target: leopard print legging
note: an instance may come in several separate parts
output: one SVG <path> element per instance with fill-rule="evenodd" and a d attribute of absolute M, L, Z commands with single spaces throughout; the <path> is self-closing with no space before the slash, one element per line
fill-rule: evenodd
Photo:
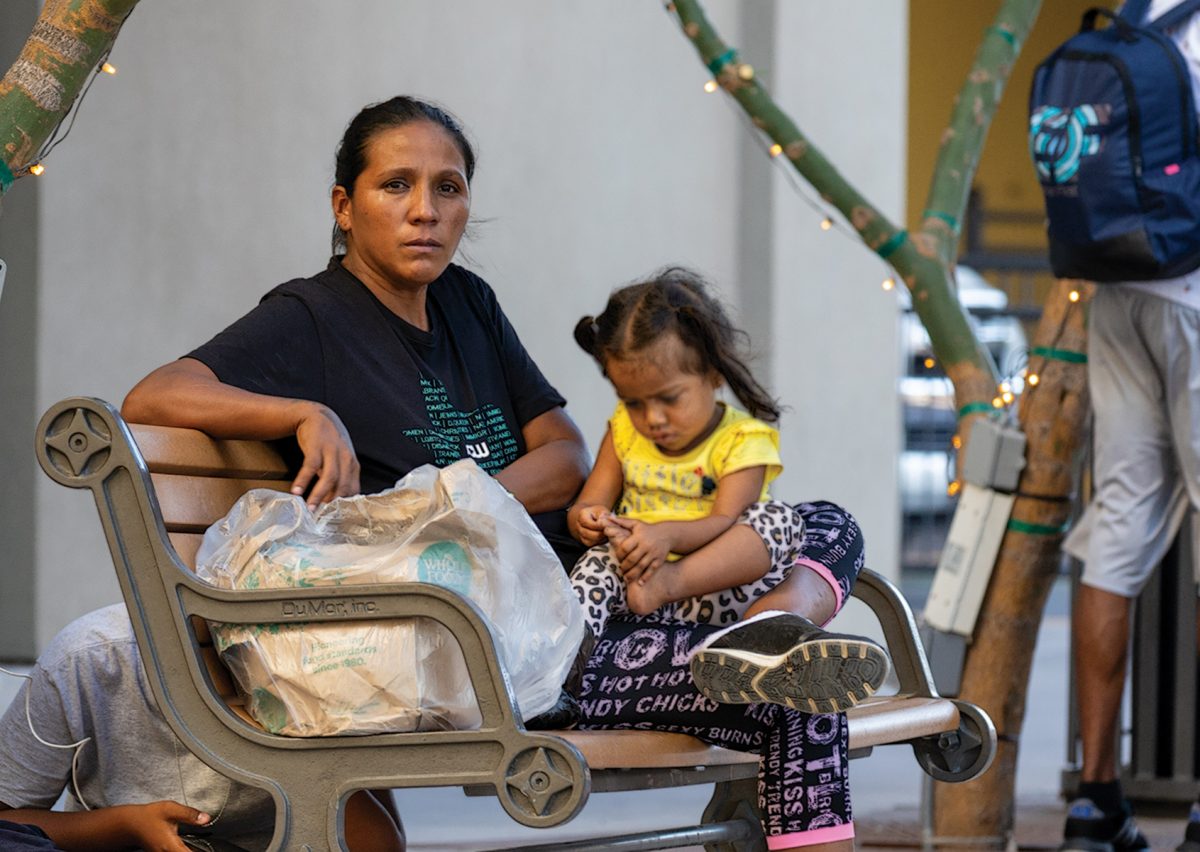
<path fill-rule="evenodd" d="M 750 583 L 698 597 L 688 598 L 663 607 L 658 613 L 666 620 L 722 625 L 737 622 L 752 603 L 784 579 L 792 568 L 804 538 L 804 522 L 800 513 L 790 505 L 777 501 L 764 501 L 753 504 L 744 511 L 737 522 L 748 526 L 758 533 L 767 549 L 771 564 L 766 574 Z M 585 621 L 596 636 L 601 636 L 611 616 L 629 614 L 624 582 L 619 571 L 619 562 L 608 543 L 591 547 L 579 560 L 572 573 L 571 582 L 584 610 Z"/>

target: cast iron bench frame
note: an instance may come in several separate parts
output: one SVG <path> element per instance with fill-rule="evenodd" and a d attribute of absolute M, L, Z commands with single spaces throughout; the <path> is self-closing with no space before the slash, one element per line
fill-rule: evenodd
<path fill-rule="evenodd" d="M 530 846 L 523 849 L 659 849 L 700 844 L 719 850 L 766 849 L 756 810 L 758 757 L 709 745 L 686 735 L 639 731 L 526 732 L 484 616 L 470 601 L 443 587 L 421 583 L 246 591 L 220 590 L 198 580 L 190 570 L 202 532 L 250 488 L 288 489 L 292 476 L 272 445 L 254 441 L 216 440 L 192 430 L 126 424 L 114 408 L 100 399 L 66 398 L 49 409 L 37 426 L 36 453 L 44 472 L 61 485 L 92 490 L 152 690 L 169 726 L 185 745 L 216 772 L 268 791 L 276 803 L 272 850 L 342 849 L 344 802 L 354 790 L 461 785 L 469 793 L 494 792 L 506 812 L 523 826 L 548 827 L 566 822 L 582 809 L 590 793 L 712 783 L 716 790 L 698 825 L 587 841 Z M 304 738 L 273 735 L 254 722 L 240 705 L 228 673 L 213 650 L 205 622 L 262 623 L 305 621 L 339 622 L 412 616 L 434 618 L 451 631 L 461 646 L 483 719 L 479 730 Z M 938 697 L 909 605 L 890 582 L 865 569 L 853 593 L 878 616 L 899 683 L 899 695 L 875 697 L 848 711 L 851 757 L 863 756 L 879 745 L 909 743 L 922 767 L 938 781 L 966 781 L 986 771 L 996 750 L 996 731 L 985 712 L 966 702 Z"/>

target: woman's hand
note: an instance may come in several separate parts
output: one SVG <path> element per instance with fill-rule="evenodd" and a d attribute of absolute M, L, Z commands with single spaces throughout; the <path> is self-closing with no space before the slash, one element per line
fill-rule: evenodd
<path fill-rule="evenodd" d="M 359 493 L 359 465 L 350 436 L 340 418 L 329 407 L 313 401 L 252 393 L 221 382 L 208 366 L 192 358 L 183 358 L 154 370 L 131 390 L 122 407 L 122 414 L 129 422 L 198 429 L 215 438 L 270 440 L 295 436 L 304 456 L 303 466 L 292 485 L 292 494 L 307 494 L 310 509 L 335 498 Z"/>
<path fill-rule="evenodd" d="M 614 551 L 620 562 L 620 569 L 627 585 L 648 579 L 651 574 L 663 565 L 672 549 L 671 535 L 666 527 L 659 525 L 612 515 L 609 522 L 612 529 L 609 537 L 613 544 Z M 620 531 L 627 533 L 622 537 Z"/>
<path fill-rule="evenodd" d="M 178 831 L 179 826 L 205 826 L 211 822 L 211 817 L 205 813 L 173 801 L 165 800 L 149 804 L 117 806 L 110 809 L 113 817 L 121 821 L 135 844 L 146 852 L 190 852 L 189 848 L 180 837 Z"/>
<path fill-rule="evenodd" d="M 315 510 L 317 506 L 338 497 L 358 494 L 360 489 L 360 467 L 349 434 L 339 417 L 329 407 L 313 402 L 295 427 L 295 436 L 305 460 L 291 488 L 291 494 L 302 495 L 308 490 L 307 501 L 309 508 Z"/>
<path fill-rule="evenodd" d="M 604 529 L 609 526 L 613 517 L 611 511 L 601 505 L 581 506 L 577 505 L 571 508 L 567 515 L 568 527 L 571 535 L 586 546 L 591 547 L 609 541 Z"/>

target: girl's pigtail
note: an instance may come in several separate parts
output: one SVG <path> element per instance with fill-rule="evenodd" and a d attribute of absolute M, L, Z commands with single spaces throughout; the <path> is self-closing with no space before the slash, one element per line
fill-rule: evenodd
<path fill-rule="evenodd" d="M 578 345 L 588 354 L 598 359 L 598 354 L 596 350 L 597 342 L 598 326 L 595 318 L 589 315 L 580 319 L 574 329 L 573 336 Z"/>
<path fill-rule="evenodd" d="M 749 339 L 746 334 L 732 325 L 715 302 L 703 303 L 699 306 L 686 305 L 676 308 L 676 315 L 681 326 L 690 326 L 690 333 L 683 333 L 681 337 L 700 349 L 706 363 L 712 366 L 722 377 L 733 394 L 751 416 L 769 423 L 778 422 L 782 410 L 778 403 L 755 378 L 738 352 L 738 338 Z"/>

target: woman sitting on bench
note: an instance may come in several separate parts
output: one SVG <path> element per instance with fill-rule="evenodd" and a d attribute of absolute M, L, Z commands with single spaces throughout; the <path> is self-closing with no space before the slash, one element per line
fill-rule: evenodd
<path fill-rule="evenodd" d="M 188 356 L 156 370 L 136 386 L 125 400 L 122 414 L 132 422 L 195 428 L 220 438 L 295 439 L 303 461 L 291 490 L 314 506 L 339 496 L 384 490 L 420 464 L 444 465 L 471 456 L 526 507 L 568 568 L 582 552 L 566 531 L 565 510 L 588 474 L 589 459 L 581 433 L 564 410 L 565 402 L 526 352 L 486 282 L 451 262 L 468 219 L 475 155 L 456 120 L 436 106 L 406 96 L 364 108 L 349 125 L 338 148 L 332 200 L 335 255 L 325 270 L 310 278 L 286 282 L 268 293 L 256 308 Z M 851 847 L 844 716 L 809 717 L 775 705 L 721 706 L 699 695 L 672 653 L 656 655 L 648 645 L 640 661 L 650 684 L 663 676 L 672 682 L 673 705 L 652 714 L 636 696 L 622 697 L 628 715 L 584 714 L 587 725 L 679 729 L 767 754 L 764 814 L 773 849 L 828 843 Z M 843 534 L 836 556 L 822 562 L 843 585 L 839 593 L 800 570 L 783 583 L 797 612 L 821 624 L 837 610 L 861 564 L 861 541 L 850 518 L 832 506 L 811 509 L 814 530 L 823 516 Z M 604 673 L 616 644 L 601 636 L 583 698 L 608 694 Z M 694 625 L 657 627 L 656 639 L 690 646 L 710 632 Z M 801 753 L 807 769 L 794 774 Z"/>

